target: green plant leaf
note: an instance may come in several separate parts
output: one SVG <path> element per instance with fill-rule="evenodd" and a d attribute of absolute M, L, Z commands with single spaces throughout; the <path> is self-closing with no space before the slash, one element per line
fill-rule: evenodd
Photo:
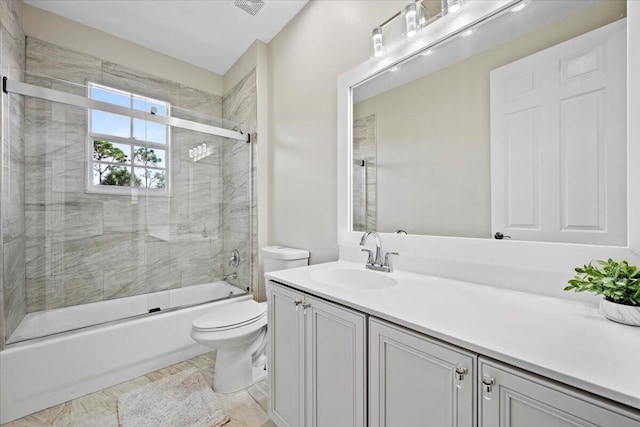
<path fill-rule="evenodd" d="M 617 262 L 610 258 L 607 260 L 595 260 L 581 267 L 574 268 L 576 274 L 573 278 L 568 280 L 568 285 L 563 289 L 566 291 L 585 292 L 590 292 L 598 295 L 602 295 L 618 303 L 636 305 L 640 305 L 640 268 L 628 264 L 628 261 L 624 260 Z"/>

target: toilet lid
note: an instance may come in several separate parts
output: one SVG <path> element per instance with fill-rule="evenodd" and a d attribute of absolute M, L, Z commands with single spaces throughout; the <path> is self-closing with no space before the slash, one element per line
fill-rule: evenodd
<path fill-rule="evenodd" d="M 265 303 L 258 303 L 253 300 L 247 300 L 242 302 L 220 305 L 210 312 L 195 319 L 193 323 L 193 327 L 202 330 L 211 330 L 241 326 L 255 322 L 266 315 L 267 307 Z"/>

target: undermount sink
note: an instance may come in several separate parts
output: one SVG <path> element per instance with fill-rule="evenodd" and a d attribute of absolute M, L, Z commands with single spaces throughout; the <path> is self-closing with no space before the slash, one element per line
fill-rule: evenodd
<path fill-rule="evenodd" d="M 310 273 L 311 278 L 325 284 L 347 288 L 354 289 L 368 290 L 381 289 L 392 287 L 398 284 L 397 280 L 389 276 L 389 273 L 379 273 L 363 269 L 332 268 L 328 269 L 317 270 Z"/>

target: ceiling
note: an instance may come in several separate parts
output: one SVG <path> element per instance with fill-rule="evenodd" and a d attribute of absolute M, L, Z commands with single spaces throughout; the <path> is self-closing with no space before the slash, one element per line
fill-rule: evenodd
<path fill-rule="evenodd" d="M 227 71 L 256 39 L 268 43 L 304 6 L 308 0 L 267 0 L 258 14 L 253 16 L 235 6 L 232 0 L 30 0 L 24 0 L 27 4 L 67 18 L 221 75 Z"/>

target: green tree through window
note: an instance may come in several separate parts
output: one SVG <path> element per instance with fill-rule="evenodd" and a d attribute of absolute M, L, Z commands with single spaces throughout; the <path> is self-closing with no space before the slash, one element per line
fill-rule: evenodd
<path fill-rule="evenodd" d="M 89 143 L 91 144 L 92 160 L 89 170 L 91 188 L 97 191 L 118 194 L 126 194 L 127 190 L 121 187 L 141 187 L 162 194 L 166 193 L 169 169 L 170 137 L 169 126 L 136 118 L 91 109 L 89 113 L 90 125 Z M 90 83 L 90 97 L 96 100 L 151 113 L 157 116 L 170 116 L 170 104 L 160 101 L 96 84 Z"/>

